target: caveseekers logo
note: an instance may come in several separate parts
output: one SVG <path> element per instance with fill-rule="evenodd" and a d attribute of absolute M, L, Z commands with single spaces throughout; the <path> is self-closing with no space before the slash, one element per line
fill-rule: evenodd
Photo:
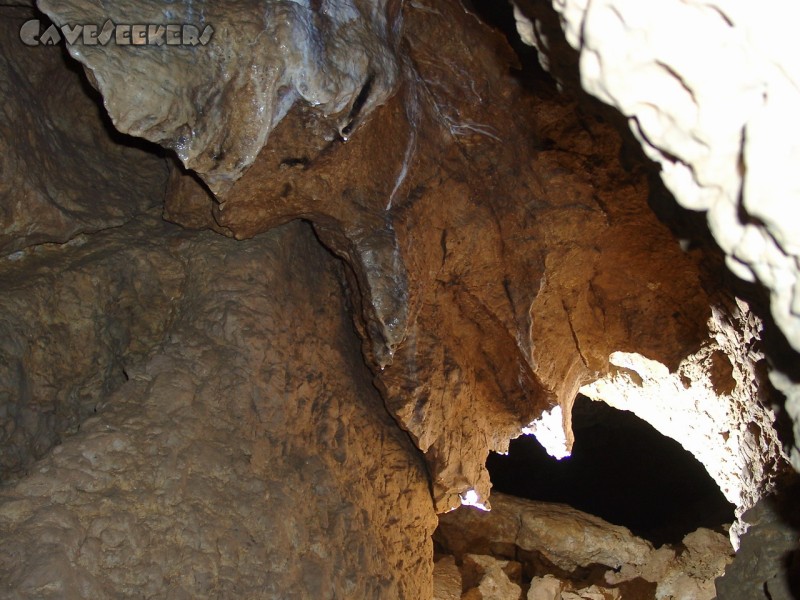
<path fill-rule="evenodd" d="M 202 30 L 192 24 L 115 24 L 109 19 L 101 26 L 94 24 L 83 24 L 56 26 L 51 24 L 42 30 L 42 23 L 37 19 L 32 19 L 22 25 L 19 32 L 20 40 L 28 46 L 54 46 L 65 40 L 67 45 L 105 46 L 111 43 L 118 45 L 149 46 L 204 46 L 211 41 L 214 31 L 210 25 L 206 25 Z"/>

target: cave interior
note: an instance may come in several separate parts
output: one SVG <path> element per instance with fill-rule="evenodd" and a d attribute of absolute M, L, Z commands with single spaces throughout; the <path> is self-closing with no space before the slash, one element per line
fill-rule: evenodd
<path fill-rule="evenodd" d="M 4 36 L 0 49 L 9 109 L 0 121 L 4 154 L 0 246 L 0 468 L 0 589 L 10 598 L 200 597 L 542 600 L 800 598 L 796 474 L 790 465 L 794 422 L 786 406 L 800 374 L 798 354 L 771 314 L 769 291 L 732 274 L 702 212 L 681 207 L 621 113 L 543 67 L 536 49 L 522 42 L 518 12 L 536 24 L 555 11 L 545 2 L 444 1 L 272 3 L 264 19 L 288 24 L 244 44 L 229 32 L 251 33 L 263 25 L 234 2 L 204 6 L 223 52 L 198 60 L 202 46 L 169 51 L 115 45 L 24 47 L 18 32 L 22 22 L 99 22 L 103 3 L 72 1 L 0 6 Z M 321 55 L 293 72 L 292 42 L 299 39 Z M 151 0 L 132 16 L 154 23 L 166 4 Z M 346 44 L 371 44 L 372 35 L 389 39 L 349 59 Z M 193 2 L 178 2 L 171 16 L 191 22 Z M 246 54 L 263 42 L 264 65 Z M 402 27 L 386 32 L 383 11 Z M 274 73 L 290 71 L 295 91 Z M 555 434 L 558 458 L 543 432 Z M 361 15 L 354 27 L 347 6 Z"/>

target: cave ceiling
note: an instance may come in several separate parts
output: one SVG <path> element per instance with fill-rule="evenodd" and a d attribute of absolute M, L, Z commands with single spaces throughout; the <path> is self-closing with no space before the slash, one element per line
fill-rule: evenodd
<path fill-rule="evenodd" d="M 489 451 L 506 451 L 509 439 L 555 406 L 563 408 L 565 445 L 570 445 L 569 408 L 579 388 L 618 369 L 608 361 L 612 352 L 636 352 L 673 370 L 707 339 L 711 300 L 702 284 L 698 258 L 684 251 L 648 207 L 649 186 L 645 169 L 625 161 L 622 137 L 604 118 L 556 94 L 551 85 L 523 85 L 515 75 L 517 59 L 503 38 L 455 1 L 322 3 L 308 9 L 292 3 L 268 3 L 261 13 L 239 2 L 171 4 L 174 19 L 214 24 L 212 43 L 196 47 L 69 46 L 100 93 L 116 128 L 174 150 L 163 216 L 187 228 L 207 228 L 238 239 L 250 238 L 294 219 L 309 220 L 322 243 L 346 263 L 347 281 L 363 351 L 389 411 L 426 456 L 438 511 L 457 507 L 468 492 L 477 503 L 487 503 L 491 485 L 484 465 Z M 160 2 L 115 3 L 115 7 L 84 1 L 44 2 L 38 4 L 58 24 L 137 15 L 137 21 L 150 22 L 163 10 Z"/>

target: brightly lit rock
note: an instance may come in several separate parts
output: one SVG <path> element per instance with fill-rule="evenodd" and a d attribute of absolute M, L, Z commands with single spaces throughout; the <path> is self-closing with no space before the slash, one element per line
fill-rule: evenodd
<path fill-rule="evenodd" d="M 797 441 L 800 440 L 800 385 L 785 374 L 778 371 L 772 371 L 769 375 L 771 383 L 786 397 L 785 410 L 792 420 L 795 444 L 792 448 L 790 456 L 791 462 L 795 470 L 800 471 L 800 448 L 798 448 Z"/>
<path fill-rule="evenodd" d="M 773 316 L 794 347 L 800 351 L 800 281 L 797 274 L 800 257 L 800 172 L 795 168 L 800 160 L 800 123 L 795 116 L 800 99 L 800 42 L 796 33 L 797 7 L 791 0 L 774 0 L 766 5 L 744 1 L 719 2 L 660 0 L 643 3 L 636 0 L 554 0 L 568 44 L 580 52 L 580 75 L 583 88 L 621 111 L 649 157 L 661 164 L 663 180 L 683 207 L 707 211 L 710 229 L 727 256 L 727 264 L 741 278 L 758 281 L 770 289 Z M 550 39 L 536 39 L 537 28 L 518 18 L 524 40 L 533 41 L 547 53 Z"/>
<path fill-rule="evenodd" d="M 644 566 L 650 561 L 654 549 L 650 543 L 633 535 L 627 528 L 611 524 L 599 518 L 565 505 L 527 500 L 495 492 L 492 496 L 493 507 L 491 512 L 478 511 L 472 508 L 462 508 L 440 516 L 436 540 L 460 558 L 478 548 L 506 547 L 541 553 L 548 560 L 565 571 L 572 571 L 579 567 L 600 564 L 616 570 L 625 565 Z"/>
<path fill-rule="evenodd" d="M 565 586 L 564 583 L 552 575 L 546 575 L 542 577 L 533 577 L 527 595 L 526 600 L 561 600 L 561 594 Z"/>
<path fill-rule="evenodd" d="M 571 451 L 566 432 L 568 428 L 564 421 L 562 406 L 556 406 L 552 410 L 543 412 L 540 418 L 535 420 L 522 430 L 522 434 L 535 436 L 539 442 L 544 448 L 548 454 L 559 460 L 567 457 L 571 455 Z"/>
<path fill-rule="evenodd" d="M 733 559 L 733 553 L 728 540 L 724 535 L 702 528 L 685 536 L 683 543 L 685 548 L 663 576 L 657 580 L 656 600 L 714 600 L 717 596 L 714 580 L 724 574 L 726 567 Z"/>
<path fill-rule="evenodd" d="M 743 301 L 737 301 L 729 312 L 715 308 L 709 321 L 710 339 L 698 352 L 686 358 L 674 373 L 662 364 L 635 353 L 615 352 L 609 359 L 616 369 L 607 376 L 581 388 L 581 392 L 591 398 L 604 401 L 615 408 L 632 412 L 655 427 L 663 434 L 676 440 L 702 463 L 728 500 L 736 505 L 738 517 L 771 490 L 779 471 L 788 463 L 774 427 L 775 416 L 772 409 L 758 401 L 764 381 L 758 365 L 765 359 L 757 344 L 760 323 Z M 735 544 L 735 527 L 731 532 Z"/>
<path fill-rule="evenodd" d="M 539 575 L 530 581 L 526 600 L 609 600 L 620 597 L 620 585 L 638 580 L 657 584 L 654 595 L 657 600 L 711 600 L 715 597 L 714 583 L 734 557 L 730 542 L 723 534 L 701 528 L 685 536 L 681 546 L 666 544 L 655 550 L 647 541 L 633 535 L 625 528 L 616 526 L 567 506 L 494 494 L 495 509 L 487 514 L 465 508 L 442 516 L 434 538 L 441 550 L 450 553 L 462 567 L 463 580 L 468 586 L 475 581 L 475 591 L 464 600 L 480 598 L 477 592 L 476 562 L 485 565 L 477 570 L 479 575 L 499 568 L 507 572 L 512 564 L 524 572 L 534 571 Z M 587 587 L 584 579 L 575 576 L 582 567 L 596 568 L 602 564 L 608 568 L 602 579 Z M 548 574 L 546 565 L 550 563 L 558 567 Z M 517 600 L 519 596 L 512 593 L 501 597 Z M 478 551 L 485 556 L 476 557 L 473 553 Z M 505 581 L 505 576 L 498 574 L 498 580 Z M 442 559 L 442 566 L 451 564 Z"/>

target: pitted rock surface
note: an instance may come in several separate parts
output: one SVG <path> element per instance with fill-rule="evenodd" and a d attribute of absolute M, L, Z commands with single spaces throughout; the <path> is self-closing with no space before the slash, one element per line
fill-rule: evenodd
<path fill-rule="evenodd" d="M 435 522 L 424 466 L 412 445 L 387 414 L 362 361 L 352 323 L 342 301 L 341 267 L 321 248 L 306 225 L 292 225 L 245 243 L 210 234 L 186 234 L 170 239 L 185 262 L 186 278 L 175 321 L 164 343 L 130 373 L 130 379 L 98 409 L 97 415 L 35 466 L 31 474 L 0 492 L 0 580 L 5 594 L 16 598 L 227 597 L 250 598 L 424 598 L 432 596 L 432 550 L 430 538 Z"/>
<path fill-rule="evenodd" d="M 379 102 L 344 143 L 337 118 L 297 104 L 271 131 L 269 141 L 242 176 L 227 189 L 212 196 L 194 175 L 174 167 L 165 210 L 167 217 L 189 227 L 207 227 L 244 239 L 293 219 L 310 219 L 321 240 L 348 263 L 353 300 L 366 354 L 388 407 L 426 456 L 433 475 L 435 503 L 440 511 L 456 506 L 471 489 L 485 503 L 490 487 L 484 464 L 489 450 L 505 450 L 509 439 L 548 409 L 560 404 L 567 410 L 579 386 L 607 372 L 609 353 L 629 347 L 674 366 L 704 338 L 709 307 L 695 266 L 646 206 L 646 176 L 619 163 L 620 141 L 612 127 L 593 118 L 576 118 L 574 106 L 547 93 L 527 94 L 508 73 L 513 58 L 504 40 L 453 2 L 404 3 L 401 16 L 384 6 L 389 30 L 401 32 L 397 93 Z M 115 76 L 116 49 L 79 56 L 101 81 Z M 193 102 L 182 94 L 185 55 L 171 67 L 176 103 Z M 127 76 L 144 90 L 152 88 L 154 74 L 136 69 Z M 125 95 L 111 92 L 111 115 L 126 114 Z M 68 9 L 47 8 L 59 20 L 76 13 L 77 2 Z M 218 52 L 234 43 L 219 36 L 211 45 Z M 93 15 L 96 7 L 82 6 L 78 14 Z M 248 94 L 236 101 L 249 106 Z"/>

